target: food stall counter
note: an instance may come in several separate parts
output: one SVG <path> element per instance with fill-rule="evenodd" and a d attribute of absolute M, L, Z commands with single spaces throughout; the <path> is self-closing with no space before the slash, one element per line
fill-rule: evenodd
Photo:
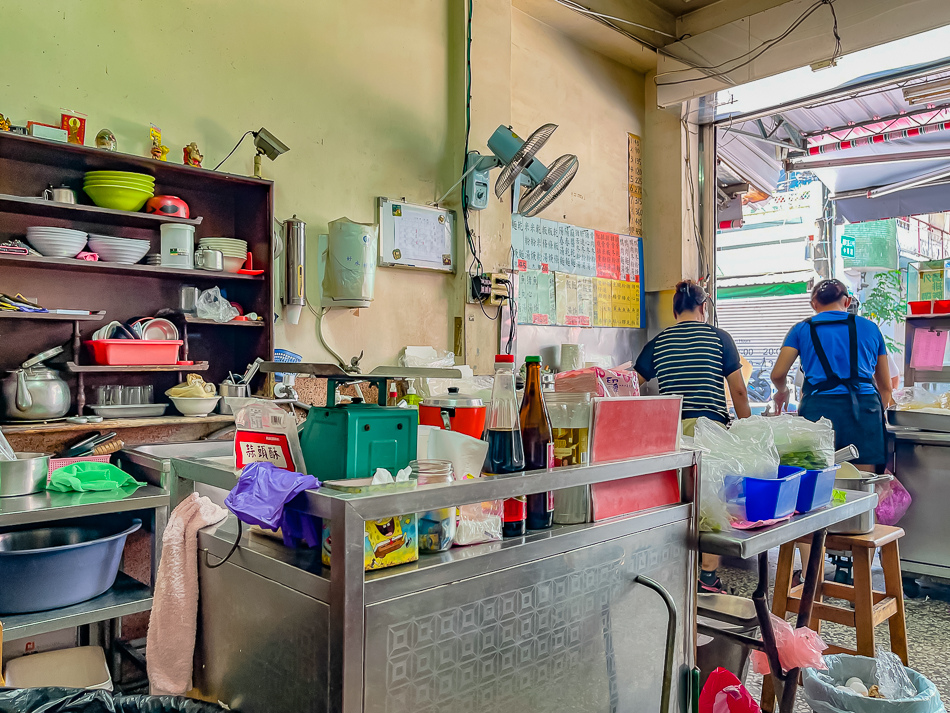
<path fill-rule="evenodd" d="M 345 493 L 327 488 L 305 491 L 288 505 L 299 512 L 330 520 L 330 567 L 321 565 L 319 549 L 299 551 L 258 533 L 245 531 L 232 557 L 222 564 L 237 534 L 235 518 L 199 534 L 199 626 L 194 683 L 200 694 L 252 713 L 312 711 L 378 712 L 404 708 L 422 712 L 476 707 L 487 713 L 521 711 L 681 710 L 687 699 L 684 673 L 694 665 L 697 518 L 695 505 L 700 457 L 695 451 L 681 451 L 616 462 L 422 486 L 383 493 Z M 628 478 L 634 487 L 639 476 L 675 470 L 682 486 L 679 502 L 599 522 L 559 526 L 525 536 L 422 554 L 416 562 L 366 572 L 363 564 L 365 527 L 398 515 Z M 173 460 L 175 478 L 222 487 L 235 481 L 235 471 L 220 461 Z"/>

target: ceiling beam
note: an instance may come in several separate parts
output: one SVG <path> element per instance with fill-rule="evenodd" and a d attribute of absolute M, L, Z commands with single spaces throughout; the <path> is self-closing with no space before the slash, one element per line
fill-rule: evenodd
<path fill-rule="evenodd" d="M 676 40 L 676 19 L 674 15 L 661 8 L 648 0 L 589 0 L 570 0 L 574 4 L 579 5 L 590 11 L 622 19 L 628 23 L 608 20 L 635 37 L 653 47 L 660 47 Z M 561 5 L 557 0 L 543 0 L 544 5 Z M 521 0 L 513 0 L 513 4 L 529 14 L 533 14 L 520 7 Z M 643 28 L 652 28 L 655 32 Z"/>
<path fill-rule="evenodd" d="M 687 35 L 691 36 L 700 34 L 763 11 L 784 4 L 790 0 L 719 0 L 718 2 L 682 15 L 676 19 L 676 35 L 681 38 Z"/>

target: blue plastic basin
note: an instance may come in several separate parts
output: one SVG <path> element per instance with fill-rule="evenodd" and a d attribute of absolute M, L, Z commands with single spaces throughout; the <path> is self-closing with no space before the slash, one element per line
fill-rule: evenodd
<path fill-rule="evenodd" d="M 804 513 L 827 506 L 831 502 L 836 474 L 841 465 L 835 465 L 819 470 L 806 470 L 801 480 L 796 508 L 797 512 Z"/>
<path fill-rule="evenodd" d="M 777 478 L 759 478 L 744 476 L 726 476 L 726 500 L 744 506 L 746 520 L 753 522 L 783 518 L 795 512 L 801 479 L 805 472 L 804 469 L 792 466 L 779 466 Z"/>
<path fill-rule="evenodd" d="M 127 536 L 141 527 L 141 520 L 122 516 L 82 521 L 48 527 L 0 533 L 0 605 L 0 614 L 8 615 L 49 610 L 72 605 L 101 595 L 114 585 Z"/>

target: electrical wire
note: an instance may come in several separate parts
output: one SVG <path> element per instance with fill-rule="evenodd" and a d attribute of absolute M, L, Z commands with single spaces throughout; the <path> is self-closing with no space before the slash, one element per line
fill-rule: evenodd
<path fill-rule="evenodd" d="M 231 156 L 237 149 L 248 135 L 256 133 L 250 129 L 243 134 L 239 140 L 232 149 L 227 155 L 213 170 L 218 170 Z"/>
<path fill-rule="evenodd" d="M 243 529 L 242 522 L 238 517 L 237 522 L 237 536 L 230 549 L 222 560 L 215 564 L 210 564 L 210 561 L 205 565 L 210 569 L 216 568 L 225 564 L 234 553 L 238 547 L 242 537 Z"/>
<path fill-rule="evenodd" d="M 318 312 L 312 305 L 308 298 L 305 301 L 308 308 L 315 316 L 317 334 L 321 344 L 326 351 L 335 359 L 340 367 L 345 370 L 349 370 L 349 365 L 329 346 L 324 337 L 322 325 L 324 316 L 329 312 L 329 308 L 323 308 Z"/>
<path fill-rule="evenodd" d="M 828 5 L 831 10 L 833 19 L 832 32 L 835 39 L 835 47 L 830 61 L 835 62 L 841 53 L 841 39 L 838 33 L 837 17 L 833 4 L 834 0 L 818 0 L 801 14 L 786 30 L 776 37 L 765 41 L 756 47 L 743 54 L 715 65 L 694 65 L 686 68 L 673 70 L 656 75 L 653 80 L 657 86 L 669 86 L 707 80 L 711 78 L 724 79 L 727 75 L 752 63 L 768 51 L 783 41 L 813 14 L 824 5 Z M 657 82 L 661 77 L 694 70 L 709 71 L 707 76 L 667 82 Z M 726 65 L 749 57 L 745 61 L 727 69 L 721 69 Z M 677 61 L 686 62 L 681 58 L 670 55 Z"/>
<path fill-rule="evenodd" d="M 675 35 L 638 23 L 618 17 L 594 11 L 570 0 L 555 0 L 558 4 L 585 15 L 589 16 L 618 22 L 629 25 L 667 37 L 677 39 Z"/>

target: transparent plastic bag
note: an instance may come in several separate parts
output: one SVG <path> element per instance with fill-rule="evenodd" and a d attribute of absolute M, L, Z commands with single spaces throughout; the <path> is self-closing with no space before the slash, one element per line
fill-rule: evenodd
<path fill-rule="evenodd" d="M 913 499 L 911 495 L 897 479 L 894 478 L 888 481 L 876 484 L 875 489 L 879 497 L 878 504 L 875 509 L 875 514 L 877 522 L 884 525 L 892 526 L 897 525 L 901 518 L 905 515 L 911 504 Z"/>
<path fill-rule="evenodd" d="M 762 431 L 770 432 L 779 455 L 781 464 L 820 470 L 834 465 L 835 446 L 833 426 L 830 420 L 823 418 L 816 422 L 809 421 L 799 416 L 785 414 L 771 417 L 755 416 L 739 420 L 729 430 L 740 437 L 749 434 L 756 434 Z"/>
<path fill-rule="evenodd" d="M 828 648 L 827 644 L 822 640 L 818 633 L 807 627 L 793 628 L 789 622 L 774 615 L 770 614 L 781 666 L 787 671 L 793 668 L 806 668 L 823 669 L 827 668 L 821 652 Z M 762 675 L 770 673 L 770 664 L 764 651 L 752 651 L 751 658 L 754 672 Z"/>
<path fill-rule="evenodd" d="M 885 679 L 899 662 L 882 663 L 879 658 L 845 655 L 830 655 L 823 658 L 828 671 L 805 668 L 802 673 L 804 700 L 815 713 L 876 713 L 886 711 L 897 713 L 946 713 L 939 693 L 933 683 L 915 671 L 902 667 L 904 674 L 897 690 L 905 692 L 903 696 L 881 699 L 866 697 L 853 691 L 838 689 L 855 676 L 867 686 L 876 685 L 884 696 L 878 672 L 884 673 Z"/>
<path fill-rule="evenodd" d="M 778 469 L 779 456 L 774 444 L 770 430 L 760 429 L 740 436 L 724 428 L 718 423 L 701 417 L 696 423 L 693 447 L 702 451 L 700 529 L 707 531 L 717 531 L 729 527 L 733 519 L 728 512 L 724 496 L 725 475 L 734 475 L 767 478 L 776 478 Z"/>
<path fill-rule="evenodd" d="M 198 318 L 215 320 L 215 322 L 222 323 L 228 322 L 240 315 L 238 311 L 220 292 L 219 288 L 216 286 L 200 293 L 196 303 L 196 313 Z"/>

